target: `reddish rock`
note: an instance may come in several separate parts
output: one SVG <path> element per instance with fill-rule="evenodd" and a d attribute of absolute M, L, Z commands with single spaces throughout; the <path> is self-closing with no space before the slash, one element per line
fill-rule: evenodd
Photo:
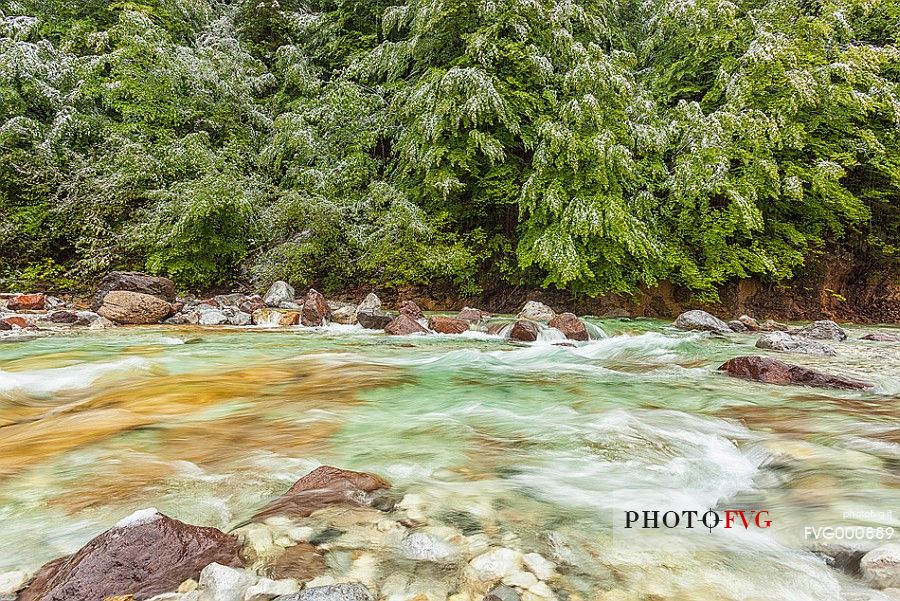
<path fill-rule="evenodd" d="M 437 332 L 445 334 L 460 334 L 469 331 L 469 322 L 464 320 L 439 316 L 434 316 L 429 321 L 429 328 Z"/>
<path fill-rule="evenodd" d="M 9 325 L 24 329 L 29 327 L 31 324 L 30 320 L 23 316 L 15 315 L 11 315 L 1 318 L 0 321 L 1 321 Z"/>
<path fill-rule="evenodd" d="M 487 331 L 488 335 L 500 335 L 505 327 L 510 324 L 506 323 L 495 323 L 488 326 Z"/>
<path fill-rule="evenodd" d="M 213 298 L 209 298 L 211 299 L 204 299 L 197 301 L 199 305 L 200 304 L 201 304 L 213 307 L 218 308 L 221 306 L 219 302 L 215 299 Z"/>
<path fill-rule="evenodd" d="M 170 304 L 172 313 L 173 314 L 182 312 L 186 304 L 184 300 L 178 300 Z"/>
<path fill-rule="evenodd" d="M 12 326 L 8 323 L 4 321 L 0 320 L 0 331 L 8 330 L 12 330 Z"/>
<path fill-rule="evenodd" d="M 549 323 L 549 326 L 558 329 L 564 333 L 568 339 L 581 341 L 585 341 L 589 340 L 589 335 L 585 324 L 582 320 L 572 313 L 567 313 L 557 314 Z"/>
<path fill-rule="evenodd" d="M 473 324 L 477 324 L 490 317 L 490 313 L 481 310 L 476 308 L 465 307 L 456 315 L 456 319 L 463 320 Z"/>
<path fill-rule="evenodd" d="M 45 294 L 39 293 L 33 294 L 20 294 L 13 297 L 8 301 L 7 308 L 14 311 L 25 310 L 42 310 L 45 308 L 46 300 Z"/>
<path fill-rule="evenodd" d="M 326 572 L 327 566 L 322 555 L 314 545 L 301 542 L 286 549 L 275 561 L 268 571 L 268 577 L 275 579 L 295 578 L 298 582 L 306 582 Z"/>
<path fill-rule="evenodd" d="M 266 307 L 265 302 L 261 296 L 257 295 L 252 295 L 244 298 L 240 301 L 238 306 L 241 311 L 251 314 L 258 310 Z"/>
<path fill-rule="evenodd" d="M 314 289 L 310 289 L 307 294 L 302 307 L 301 320 L 301 324 L 305 326 L 319 326 L 324 325 L 325 321 L 330 315 L 330 309 L 323 295 Z"/>
<path fill-rule="evenodd" d="M 52 561 L 41 568 L 27 588 L 19 594 L 17 601 L 101 601 L 114 595 L 131 595 L 137 601 L 147 599 L 161 593 L 175 591 L 181 582 L 190 578 L 198 579 L 201 569 L 213 562 L 235 567 L 241 566 L 236 539 L 216 529 L 189 525 L 157 513 L 134 519 L 130 525 L 125 522 L 99 535 L 74 554 Z"/>
<path fill-rule="evenodd" d="M 384 329 L 388 334 L 397 335 L 408 335 L 418 333 L 429 333 L 429 331 L 413 318 L 405 314 L 401 314 L 392 320 Z"/>
<path fill-rule="evenodd" d="M 729 376 L 768 383 L 779 384 L 792 384 L 816 387 L 846 389 L 862 389 L 871 388 L 872 384 L 851 378 L 828 374 L 800 366 L 786 363 L 771 358 L 758 356 L 744 356 L 731 359 L 723 364 L 718 369 L 726 372 Z"/>
<path fill-rule="evenodd" d="M 862 336 L 861 339 L 864 340 L 882 342 L 900 342 L 900 336 L 879 332 L 871 333 Z"/>
<path fill-rule="evenodd" d="M 422 318 L 423 314 L 421 309 L 414 301 L 406 300 L 401 303 L 398 309 L 400 314 L 410 317 L 414 320 Z"/>
<path fill-rule="evenodd" d="M 390 484 L 384 480 L 371 474 L 341 469 L 329 466 L 321 466 L 300 479 L 284 494 L 267 505 L 250 520 L 261 521 L 274 515 L 279 515 L 295 518 L 307 517 L 316 510 L 331 506 L 353 506 L 362 507 L 378 505 L 378 496 L 372 493 L 390 488 Z"/>
<path fill-rule="evenodd" d="M 100 282 L 92 304 L 92 310 L 98 311 L 107 293 L 118 290 L 141 293 L 156 297 L 171 303 L 176 300 L 175 285 L 173 281 L 166 278 L 154 276 L 139 272 L 115 271 L 106 275 Z"/>
<path fill-rule="evenodd" d="M 539 328 L 536 323 L 528 320 L 519 320 L 514 324 L 509 336 L 511 340 L 525 341 L 528 342 L 537 340 L 539 332 Z"/>
<path fill-rule="evenodd" d="M 79 318 L 76 312 L 64 310 L 52 312 L 48 318 L 49 322 L 56 323 L 72 324 L 79 321 Z"/>

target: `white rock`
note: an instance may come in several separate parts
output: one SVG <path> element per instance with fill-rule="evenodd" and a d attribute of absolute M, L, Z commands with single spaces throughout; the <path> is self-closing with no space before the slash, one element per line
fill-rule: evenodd
<path fill-rule="evenodd" d="M 522 554 L 515 550 L 499 547 L 490 550 L 476 557 L 469 562 L 472 576 L 481 581 L 486 582 L 498 580 L 522 570 Z"/>
<path fill-rule="evenodd" d="M 523 562 L 528 569 L 540 580 L 550 580 L 556 576 L 556 564 L 546 559 L 538 553 L 528 553 L 523 556 Z"/>
<path fill-rule="evenodd" d="M 276 281 L 269 288 L 264 297 L 264 301 L 268 307 L 277 307 L 284 303 L 290 302 L 293 303 L 295 294 L 294 288 L 284 281 Z"/>
<path fill-rule="evenodd" d="M 246 590 L 244 597 L 245 601 L 250 601 L 265 600 L 283 595 L 288 595 L 299 591 L 300 587 L 297 581 L 294 579 L 272 580 L 267 578 L 261 578 L 257 583 Z"/>
<path fill-rule="evenodd" d="M 526 589 L 538 583 L 537 577 L 532 572 L 521 571 L 503 578 L 502 583 L 508 586 L 513 586 Z"/>
<path fill-rule="evenodd" d="M 27 572 L 21 570 L 17 570 L 0 574 L 0 595 L 12 595 L 24 587 L 30 576 Z"/>
<path fill-rule="evenodd" d="M 542 598 L 549 599 L 556 599 L 556 596 L 546 583 L 542 582 L 538 582 L 528 588 L 528 592 L 529 592 Z"/>
<path fill-rule="evenodd" d="M 199 582 L 202 591 L 201 596 L 202 601 L 243 601 L 245 592 L 253 583 L 253 578 L 243 570 L 232 568 L 216 563 L 212 563 L 204 568 L 201 572 Z"/>
<path fill-rule="evenodd" d="M 534 321 L 549 322 L 556 314 L 554 310 L 548 306 L 537 301 L 528 301 L 519 313 L 517 317 L 520 319 L 525 319 Z"/>
<path fill-rule="evenodd" d="M 199 319 L 199 325 L 220 325 L 228 323 L 228 317 L 223 312 L 216 310 L 211 311 L 206 311 L 201 313 Z"/>
<path fill-rule="evenodd" d="M 444 563 L 451 561 L 458 553 L 458 549 L 447 541 L 433 534 L 424 532 L 415 532 L 404 538 L 400 545 L 400 554 L 404 557 L 411 560 Z"/>
<path fill-rule="evenodd" d="M 382 303 L 377 295 L 373 293 L 369 293 L 364 299 L 357 307 L 356 312 L 370 311 L 376 311 L 380 308 Z"/>
<path fill-rule="evenodd" d="M 900 543 L 888 543 L 877 548 L 864 555 L 859 563 L 863 576 L 873 587 L 881 589 L 894 588 L 900 588 Z"/>
<path fill-rule="evenodd" d="M 289 529 L 286 533 L 288 537 L 297 542 L 308 542 L 315 535 L 315 529 L 311 527 L 304 527 L 296 527 Z"/>

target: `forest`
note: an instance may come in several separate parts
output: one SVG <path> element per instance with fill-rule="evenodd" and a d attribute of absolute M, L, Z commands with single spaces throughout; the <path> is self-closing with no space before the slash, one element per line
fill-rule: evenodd
<path fill-rule="evenodd" d="M 259 288 L 277 279 L 332 291 L 358 285 L 439 285 L 474 294 L 487 282 L 550 288 L 585 295 L 624 293 L 667 280 L 703 299 L 715 298 L 717 286 L 742 277 L 784 282 L 822 253 L 841 247 L 877 268 L 900 264 L 900 2 L 894 0 L 93 0 L 0 0 L 0 282 L 3 288 L 79 288 L 113 269 L 131 268 L 170 277 L 186 291 L 241 283 Z"/>

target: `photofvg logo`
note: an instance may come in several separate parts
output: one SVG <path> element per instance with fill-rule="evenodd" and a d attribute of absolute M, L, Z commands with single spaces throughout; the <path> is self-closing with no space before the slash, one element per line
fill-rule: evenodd
<path fill-rule="evenodd" d="M 768 529 L 773 525 L 768 509 L 725 509 L 723 510 L 708 510 L 704 512 L 693 510 L 685 510 L 681 511 L 673 510 L 664 511 L 658 510 L 624 510 L 624 529 L 631 530 L 637 529 L 668 530 L 682 529 L 686 530 L 705 529 L 711 531 L 718 529 L 728 530 L 735 529 L 742 529 L 747 530 L 756 529 L 763 530 Z"/>

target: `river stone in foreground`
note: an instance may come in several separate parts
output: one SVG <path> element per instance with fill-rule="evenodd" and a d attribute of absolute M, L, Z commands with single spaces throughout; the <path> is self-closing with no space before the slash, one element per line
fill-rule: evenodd
<path fill-rule="evenodd" d="M 823 373 L 800 366 L 786 363 L 771 358 L 758 356 L 744 356 L 733 358 L 721 365 L 718 369 L 733 377 L 775 384 L 793 384 L 814 387 L 845 389 L 864 389 L 871 388 L 872 384 L 851 378 Z"/>
<path fill-rule="evenodd" d="M 764 335 L 758 339 L 755 346 L 759 348 L 779 351 L 801 353 L 814 355 L 835 356 L 836 353 L 834 349 L 820 342 L 801 336 L 791 335 L 787 333 L 779 331 L 775 331 Z"/>
<path fill-rule="evenodd" d="M 683 330 L 696 331 L 706 331 L 719 332 L 723 333 L 732 331 L 730 327 L 727 323 L 705 311 L 701 310 L 689 310 L 679 315 L 674 322 L 675 327 Z"/>
<path fill-rule="evenodd" d="M 136 292 L 115 290 L 107 293 L 103 299 L 103 303 L 97 311 L 100 316 L 121 324 L 157 324 L 171 313 L 171 305 L 158 297 Z"/>
<path fill-rule="evenodd" d="M 875 549 L 864 555 L 860 562 L 860 567 L 863 575 L 874 587 L 883 589 L 890 588 L 900 588 L 900 543 L 889 543 Z"/>
<path fill-rule="evenodd" d="M 125 594 L 130 595 L 137 601 L 148 599 L 158 594 L 176 590 L 180 583 L 190 578 L 197 579 L 202 569 L 212 563 L 233 566 L 241 566 L 237 539 L 214 528 L 194 526 L 175 520 L 150 509 L 139 511 L 95 538 L 74 554 L 51 561 L 40 569 L 31 583 L 18 597 L 18 601 L 102 601 L 108 597 Z"/>
<path fill-rule="evenodd" d="M 536 323 L 525 319 L 515 322 L 510 332 L 509 337 L 512 340 L 528 342 L 536 341 L 539 335 L 539 329 Z"/>
<path fill-rule="evenodd" d="M 367 587 L 360 583 L 343 583 L 334 585 L 315 587 L 306 589 L 298 593 L 279 597 L 274 601 L 374 601 L 374 597 Z"/>

